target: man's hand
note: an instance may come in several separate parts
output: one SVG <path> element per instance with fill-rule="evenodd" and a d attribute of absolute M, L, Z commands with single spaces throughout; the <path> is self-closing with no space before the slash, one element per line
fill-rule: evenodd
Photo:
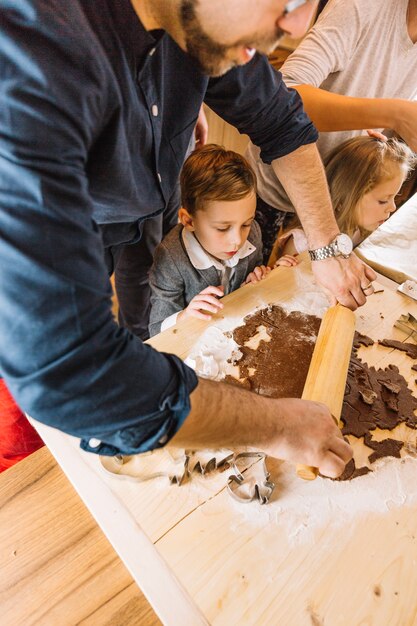
<path fill-rule="evenodd" d="M 278 437 L 271 439 L 271 443 L 267 447 L 267 453 L 274 457 L 287 460 L 295 464 L 299 463 L 318 468 L 322 475 L 335 478 L 341 474 L 353 455 L 352 448 L 344 439 L 328 409 L 324 404 L 298 399 L 282 399 L 280 410 L 284 409 L 281 415 L 277 417 Z"/>
<path fill-rule="evenodd" d="M 312 268 L 317 281 L 325 290 L 330 296 L 330 303 L 335 304 L 338 302 L 354 311 L 366 302 L 366 297 L 373 293 L 372 283 L 376 278 L 376 273 L 368 266 L 359 259 L 355 254 L 351 254 L 349 258 L 345 259 L 341 257 L 333 258 L 312 262 Z"/>
<path fill-rule="evenodd" d="M 248 274 L 243 284 L 256 283 L 263 279 L 264 277 L 268 275 L 272 268 L 262 265 L 254 268 L 254 270 Z"/>
<path fill-rule="evenodd" d="M 386 142 L 388 139 L 388 137 L 379 131 L 377 131 L 373 129 L 367 129 L 366 133 L 367 131 L 368 136 L 373 137 L 382 141 Z"/>
<path fill-rule="evenodd" d="M 203 105 L 202 105 L 198 116 L 194 132 L 195 136 L 195 144 L 196 142 L 195 148 L 197 149 L 202 147 L 207 144 L 208 134 L 208 122 L 205 113 Z"/>
<path fill-rule="evenodd" d="M 222 286 L 217 287 L 215 286 L 209 286 L 203 290 L 193 298 L 185 309 L 178 314 L 177 321 L 187 319 L 193 317 L 205 320 L 210 320 L 213 314 L 217 313 L 223 308 L 223 304 L 219 300 L 224 294 L 224 290 Z"/>

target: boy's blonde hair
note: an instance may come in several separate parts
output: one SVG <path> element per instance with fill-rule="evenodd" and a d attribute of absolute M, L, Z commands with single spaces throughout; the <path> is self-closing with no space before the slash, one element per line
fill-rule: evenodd
<path fill-rule="evenodd" d="M 252 169 L 244 157 L 233 151 L 227 150 L 217 144 L 208 144 L 192 153 L 185 162 L 180 177 L 182 206 L 192 215 L 198 210 L 202 210 L 208 201 L 235 201 L 243 198 L 256 191 L 256 178 Z"/>
<path fill-rule="evenodd" d="M 358 221 L 358 204 L 362 197 L 383 181 L 393 178 L 398 173 L 398 168 L 403 168 L 404 179 L 416 165 L 417 157 L 407 145 L 395 139 L 382 140 L 374 137 L 366 136 L 359 136 L 350 139 L 337 146 L 327 157 L 324 161 L 329 188 L 337 222 L 341 231 L 351 236 L 359 228 Z M 362 228 L 362 234 L 367 234 Z"/>

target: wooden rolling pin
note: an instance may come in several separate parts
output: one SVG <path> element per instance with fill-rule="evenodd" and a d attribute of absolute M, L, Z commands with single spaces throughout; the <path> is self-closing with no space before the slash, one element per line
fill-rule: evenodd
<path fill-rule="evenodd" d="M 302 399 L 316 401 L 326 404 L 338 425 L 340 419 L 355 329 L 355 315 L 351 310 L 338 304 L 327 310 L 322 320 L 303 391 Z M 297 475 L 306 480 L 315 480 L 319 469 L 299 464 L 296 469 Z"/>

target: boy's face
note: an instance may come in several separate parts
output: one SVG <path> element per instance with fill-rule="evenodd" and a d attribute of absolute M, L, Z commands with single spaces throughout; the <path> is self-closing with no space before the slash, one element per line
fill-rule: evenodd
<path fill-rule="evenodd" d="M 374 188 L 363 196 L 358 205 L 358 210 L 357 217 L 359 226 L 369 231 L 373 231 L 381 225 L 396 209 L 395 198 L 401 187 L 404 180 L 404 173 L 402 168 L 397 168 L 396 174 L 390 179 L 377 184 Z"/>
<path fill-rule="evenodd" d="M 192 216 L 184 209 L 180 209 L 179 216 L 181 222 L 189 231 L 193 232 L 202 247 L 212 256 L 220 260 L 231 259 L 236 252 L 241 248 L 247 239 L 255 215 L 256 199 L 255 193 L 251 192 L 248 196 L 236 201 L 210 201 Z"/>

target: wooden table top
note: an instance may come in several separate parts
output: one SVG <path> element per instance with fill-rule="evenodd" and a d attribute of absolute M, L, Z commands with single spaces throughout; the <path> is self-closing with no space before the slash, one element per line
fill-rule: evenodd
<path fill-rule="evenodd" d="M 99 626 L 103 624 L 130 626 L 157 626 L 160 622 L 121 561 L 46 447 L 44 447 L 0 475 L 0 619 L 2 626 L 40 624 L 48 626 L 81 624 Z"/>
<path fill-rule="evenodd" d="M 417 595 L 414 572 L 417 559 L 416 501 L 414 489 L 404 507 L 394 503 L 384 514 L 365 510 L 349 520 L 345 527 L 334 525 L 330 518 L 315 530 L 314 539 L 295 544 L 289 540 L 286 528 L 261 516 L 256 523 L 248 522 L 244 508 L 236 506 L 226 493 L 221 473 L 195 489 L 190 481 L 178 489 L 155 481 L 135 482 L 104 474 L 97 458 L 80 450 L 75 439 L 40 424 L 39 429 L 67 474 L 158 612 L 166 624 L 234 624 L 300 626 L 323 623 L 341 626 L 363 623 L 394 626 L 417 625 Z M 46 450 L 40 451 L 0 477 L 0 606 L 5 624 L 60 624 L 153 624 L 140 611 L 142 604 L 137 587 Z M 310 279 L 301 266 L 297 271 L 280 268 L 258 286 L 245 288 L 228 296 L 226 312 L 233 318 L 274 296 L 281 302 L 295 292 L 310 298 Z M 357 328 L 362 332 L 402 339 L 400 331 L 391 327 L 400 314 L 408 311 L 417 316 L 416 303 L 387 289 L 357 313 Z M 170 329 L 153 340 L 154 345 L 185 356 L 206 326 L 196 319 L 194 324 Z M 375 345 L 371 351 L 378 366 L 386 366 L 394 359 L 411 383 L 410 359 L 402 353 L 392 355 Z M 191 615 L 193 603 L 203 617 L 198 621 L 177 619 L 181 607 Z"/>

